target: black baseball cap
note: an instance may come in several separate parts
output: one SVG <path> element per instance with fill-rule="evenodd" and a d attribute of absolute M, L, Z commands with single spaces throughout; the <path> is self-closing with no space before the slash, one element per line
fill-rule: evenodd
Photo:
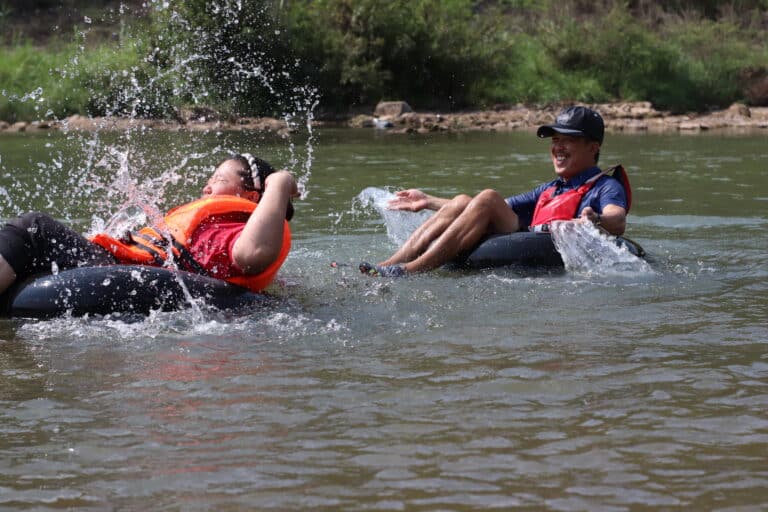
<path fill-rule="evenodd" d="M 557 116 L 554 124 L 540 126 L 537 131 L 537 136 L 541 138 L 551 137 L 556 133 L 573 136 L 577 136 L 586 137 L 602 144 L 604 137 L 604 122 L 601 116 L 595 111 L 586 107 L 580 106 L 572 106 L 564 109 Z"/>

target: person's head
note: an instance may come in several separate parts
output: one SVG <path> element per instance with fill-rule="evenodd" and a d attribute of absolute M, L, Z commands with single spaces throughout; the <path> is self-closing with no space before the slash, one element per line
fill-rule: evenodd
<path fill-rule="evenodd" d="M 537 131 L 537 136 L 541 138 L 552 137 L 551 156 L 555 171 L 559 176 L 568 179 L 588 168 L 597 164 L 604 137 L 604 123 L 602 117 L 595 111 L 583 106 L 571 106 L 561 111 L 556 118 L 554 124 L 540 126 Z"/>
<path fill-rule="evenodd" d="M 214 172 L 203 189 L 203 196 L 230 195 L 239 196 L 254 201 L 258 201 L 260 197 L 261 187 L 261 181 L 257 184 L 248 159 L 242 155 L 235 155 L 224 160 L 215 168 Z M 270 166 L 266 162 L 262 162 L 267 166 Z"/>
<path fill-rule="evenodd" d="M 266 178 L 276 170 L 269 163 L 248 153 L 234 155 L 226 159 L 219 164 L 203 189 L 203 196 L 230 195 L 239 196 L 255 202 L 259 201 L 263 191 Z M 290 220 L 293 215 L 293 206 L 289 201 L 285 219 Z"/>

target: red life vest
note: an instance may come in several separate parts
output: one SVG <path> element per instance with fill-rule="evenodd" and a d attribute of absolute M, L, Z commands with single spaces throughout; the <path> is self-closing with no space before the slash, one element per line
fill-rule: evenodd
<path fill-rule="evenodd" d="M 556 186 L 554 185 L 544 190 L 539 197 L 536 205 L 531 223 L 532 227 L 548 224 L 553 221 L 558 220 L 569 220 L 575 218 L 578 212 L 578 208 L 582 199 L 600 177 L 604 175 L 604 172 L 600 172 L 575 189 L 571 189 L 555 196 Z"/>
<path fill-rule="evenodd" d="M 628 213 L 631 207 L 632 201 L 632 194 L 631 185 L 629 181 L 628 175 L 622 164 L 618 164 L 605 171 L 606 174 L 610 174 L 614 178 L 618 180 L 624 189 L 627 203 L 626 212 Z"/>
<path fill-rule="evenodd" d="M 137 232 L 132 232 L 124 241 L 102 233 L 94 235 L 90 240 L 112 253 L 120 263 L 162 266 L 168 261 L 167 249 L 170 244 L 174 260 L 179 261 L 186 267 L 198 273 L 207 273 L 194 259 L 188 251 L 193 233 L 200 226 L 222 216 L 245 223 L 258 204 L 236 196 L 226 195 L 202 198 L 170 210 L 164 218 L 164 225 L 160 231 L 151 227 L 145 227 Z M 226 277 L 226 281 L 260 292 L 271 283 L 288 254 L 291 242 L 291 235 L 288 222 L 284 220 L 282 246 L 277 259 L 259 274 Z"/>

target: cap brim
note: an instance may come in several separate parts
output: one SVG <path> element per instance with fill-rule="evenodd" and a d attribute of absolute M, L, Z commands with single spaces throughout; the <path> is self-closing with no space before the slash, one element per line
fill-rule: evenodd
<path fill-rule="evenodd" d="M 557 125 L 545 125 L 538 128 L 537 132 L 537 136 L 541 138 L 545 138 L 552 137 L 555 133 L 559 133 L 564 135 L 586 137 L 588 136 L 582 131 L 569 128 L 562 127 Z"/>

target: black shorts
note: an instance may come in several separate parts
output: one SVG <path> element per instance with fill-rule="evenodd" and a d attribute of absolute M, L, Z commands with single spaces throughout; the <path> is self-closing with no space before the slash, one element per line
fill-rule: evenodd
<path fill-rule="evenodd" d="M 0 253 L 13 269 L 20 280 L 33 274 L 43 272 L 51 272 L 54 264 L 61 270 L 81 266 L 103 266 L 117 263 L 114 257 L 100 246 L 91 242 L 78 233 L 72 230 L 45 214 L 33 212 L 18 217 L 8 222 L 0 231 Z"/>

